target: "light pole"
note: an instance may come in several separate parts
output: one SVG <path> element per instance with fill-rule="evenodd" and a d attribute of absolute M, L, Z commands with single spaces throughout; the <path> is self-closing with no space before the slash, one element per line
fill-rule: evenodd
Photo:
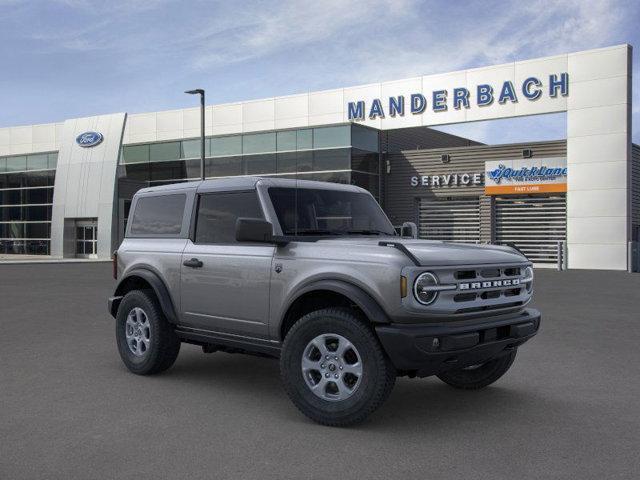
<path fill-rule="evenodd" d="M 185 91 L 185 93 L 190 94 L 200 94 L 201 112 L 201 162 L 200 160 L 201 179 L 204 180 L 205 178 L 205 89 L 195 89 L 193 90 Z"/>

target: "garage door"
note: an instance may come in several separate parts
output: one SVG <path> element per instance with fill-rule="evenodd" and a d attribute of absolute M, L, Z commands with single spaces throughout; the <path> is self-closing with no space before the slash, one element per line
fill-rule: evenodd
<path fill-rule="evenodd" d="M 566 241 L 566 194 L 560 194 L 553 196 L 546 196 L 496 197 L 495 202 L 496 226 L 496 242 L 500 244 L 513 243 L 535 263 L 557 263 L 558 249 L 558 241 Z"/>
<path fill-rule="evenodd" d="M 479 196 L 471 197 L 458 197 L 438 199 L 437 198 L 421 199 L 419 209 L 419 238 L 454 242 L 477 243 L 480 238 L 480 213 Z"/>

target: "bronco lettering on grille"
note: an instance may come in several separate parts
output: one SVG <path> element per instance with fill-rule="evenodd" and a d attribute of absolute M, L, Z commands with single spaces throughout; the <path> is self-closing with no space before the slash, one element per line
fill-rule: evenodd
<path fill-rule="evenodd" d="M 520 279 L 506 279 L 502 280 L 498 280 L 475 282 L 470 282 L 462 283 L 458 284 L 458 290 L 471 290 L 487 288 L 504 287 L 508 287 L 520 285 Z"/>

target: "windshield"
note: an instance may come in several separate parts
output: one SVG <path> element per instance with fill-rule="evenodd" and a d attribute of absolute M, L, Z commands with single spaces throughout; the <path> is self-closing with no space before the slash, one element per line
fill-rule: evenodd
<path fill-rule="evenodd" d="M 368 194 L 355 192 L 325 189 L 293 188 L 269 188 L 269 194 L 284 235 L 345 235 L 349 234 L 374 235 L 395 235 L 395 230 L 375 200 Z"/>

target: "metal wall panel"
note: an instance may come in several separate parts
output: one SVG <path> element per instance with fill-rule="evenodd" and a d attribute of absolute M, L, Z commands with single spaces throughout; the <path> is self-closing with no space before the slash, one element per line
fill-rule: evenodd
<path fill-rule="evenodd" d="M 383 171 L 386 171 L 384 165 L 389 162 L 390 172 L 384 175 L 384 208 L 394 225 L 400 225 L 404 222 L 411 221 L 418 223 L 417 199 L 424 197 L 450 197 L 458 195 L 477 196 L 481 198 L 481 214 L 483 219 L 481 225 L 482 241 L 491 241 L 491 198 L 484 198 L 484 186 L 451 186 L 435 188 L 419 186 L 412 187 L 410 181 L 413 176 L 450 174 L 457 173 L 483 172 L 485 160 L 513 159 L 521 157 L 523 149 L 528 148 L 532 149 L 534 157 L 553 157 L 566 155 L 566 140 L 555 141 L 525 143 L 502 145 L 481 145 L 466 147 L 452 147 L 417 150 L 408 150 L 398 153 L 389 153 L 383 157 Z M 450 154 L 449 164 L 442 164 L 441 154 Z"/>
<path fill-rule="evenodd" d="M 503 244 L 513 244 L 524 253 L 533 263 L 541 263 L 556 264 L 558 260 L 558 242 L 566 242 L 567 236 L 567 206 L 565 193 L 545 196 L 507 196 L 495 198 L 495 233 L 496 243 Z"/>
<path fill-rule="evenodd" d="M 632 216 L 633 240 L 636 241 L 640 241 L 640 163 L 640 145 L 634 144 L 632 146 L 631 182 L 631 206 Z"/>
<path fill-rule="evenodd" d="M 426 149 L 460 147 L 465 147 L 477 145 L 482 145 L 481 143 L 461 137 L 432 129 L 424 127 L 417 127 L 413 128 L 405 128 L 386 131 L 380 131 L 380 151 L 386 154 L 391 153 L 400 153 L 404 151 Z M 381 204 L 385 207 L 385 186 L 387 163 L 391 159 L 387 158 L 382 161 L 381 169 L 383 174 L 380 178 L 380 194 L 379 199 Z"/>
<path fill-rule="evenodd" d="M 476 243 L 480 242 L 480 202 L 478 196 L 458 196 L 450 198 L 437 197 L 420 199 L 419 208 L 419 238 L 451 242 Z"/>

